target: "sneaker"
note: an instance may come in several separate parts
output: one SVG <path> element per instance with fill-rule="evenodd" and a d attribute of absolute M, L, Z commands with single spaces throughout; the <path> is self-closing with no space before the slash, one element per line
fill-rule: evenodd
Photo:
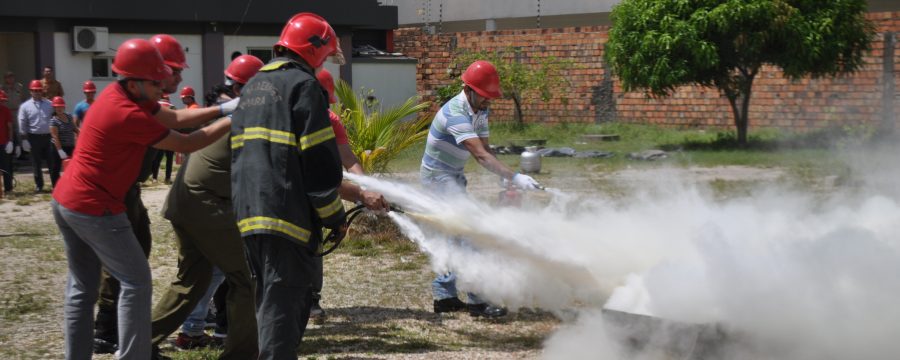
<path fill-rule="evenodd" d="M 217 326 L 216 319 L 216 315 L 210 309 L 210 312 L 209 310 L 205 319 L 205 329 L 213 329 Z"/>
<path fill-rule="evenodd" d="M 188 335 L 184 333 L 179 333 L 178 337 L 176 338 L 174 346 L 180 349 L 185 350 L 207 347 L 211 344 L 212 338 L 208 335 L 204 333 L 204 334 L 194 336 Z"/>
<path fill-rule="evenodd" d="M 116 352 L 118 348 L 117 343 L 109 341 L 105 339 L 99 338 L 93 338 L 93 354 L 112 354 Z"/>
<path fill-rule="evenodd" d="M 497 307 L 492 305 L 484 304 L 469 304 L 467 306 L 469 314 L 474 317 L 484 317 L 489 319 L 493 319 L 502 317 L 507 315 L 508 313 L 507 309 L 502 307 Z"/>
<path fill-rule="evenodd" d="M 310 311 L 310 320 L 315 324 L 321 324 L 325 322 L 327 315 L 324 309 L 321 308 L 319 298 L 315 298 L 311 306 Z"/>
<path fill-rule="evenodd" d="M 466 304 L 456 297 L 455 297 L 445 299 L 437 300 L 433 300 L 433 310 L 435 313 L 456 312 L 466 309 Z"/>
<path fill-rule="evenodd" d="M 227 337 L 227 334 L 220 333 L 216 332 L 214 332 L 212 337 L 211 338 L 211 342 L 210 346 L 212 347 L 221 348 L 223 347 Z"/>

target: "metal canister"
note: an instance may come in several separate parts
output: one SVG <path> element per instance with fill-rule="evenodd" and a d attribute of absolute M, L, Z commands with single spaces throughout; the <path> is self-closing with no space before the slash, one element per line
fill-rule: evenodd
<path fill-rule="evenodd" d="M 537 151 L 537 147 L 533 146 L 526 147 L 524 152 L 521 153 L 520 158 L 520 168 L 523 173 L 539 173 L 541 169 L 541 155 Z"/>

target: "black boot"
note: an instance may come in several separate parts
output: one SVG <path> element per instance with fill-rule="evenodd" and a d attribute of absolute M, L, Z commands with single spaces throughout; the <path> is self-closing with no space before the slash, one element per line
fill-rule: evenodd
<path fill-rule="evenodd" d="M 468 310 L 470 315 L 474 317 L 479 317 L 479 316 L 491 319 L 499 318 L 507 315 L 508 313 L 507 309 L 502 307 L 498 307 L 491 305 L 486 304 L 471 304 L 467 305 Z"/>
<path fill-rule="evenodd" d="M 118 348 L 117 344 L 118 340 L 117 327 L 117 314 L 115 310 L 111 312 L 102 308 L 98 311 L 95 323 L 93 345 L 93 354 L 113 354 Z"/>
<path fill-rule="evenodd" d="M 444 299 L 438 300 L 434 300 L 433 305 L 433 309 L 435 313 L 455 312 L 460 311 L 466 309 L 466 304 L 456 297 Z"/>

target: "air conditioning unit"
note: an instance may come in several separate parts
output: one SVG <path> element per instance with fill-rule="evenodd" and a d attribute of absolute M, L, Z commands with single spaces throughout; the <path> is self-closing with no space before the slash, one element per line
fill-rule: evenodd
<path fill-rule="evenodd" d="M 109 50 L 109 37 L 108 28 L 104 27 L 95 27 L 75 26 L 72 31 L 73 47 L 73 51 L 80 52 L 104 52 Z"/>

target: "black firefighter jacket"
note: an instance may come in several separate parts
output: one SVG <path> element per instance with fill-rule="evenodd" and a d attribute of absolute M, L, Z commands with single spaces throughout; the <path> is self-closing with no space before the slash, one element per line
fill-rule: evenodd
<path fill-rule="evenodd" d="M 321 227 L 336 228 L 345 222 L 344 208 L 337 190 L 342 180 L 341 162 L 327 112 L 328 97 L 308 66 L 285 58 L 275 58 L 261 69 L 244 87 L 239 105 L 233 116 L 231 135 L 232 161 L 232 196 L 235 214 L 242 237 L 258 234 L 276 235 L 312 247 L 317 247 L 321 239 Z"/>

